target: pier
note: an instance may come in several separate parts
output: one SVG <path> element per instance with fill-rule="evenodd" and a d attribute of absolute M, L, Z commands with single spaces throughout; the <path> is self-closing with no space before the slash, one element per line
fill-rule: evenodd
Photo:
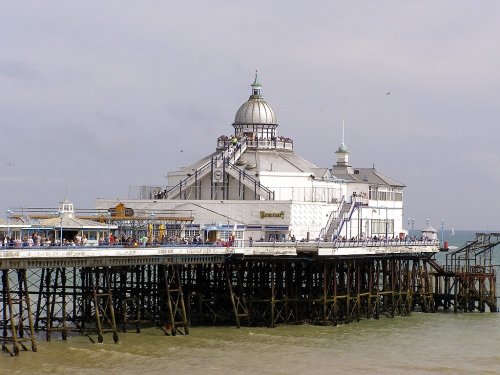
<path fill-rule="evenodd" d="M 204 246 L 82 247 L 14 248 L 0 251 L 1 286 L 0 307 L 3 352 L 15 356 L 22 350 L 37 350 L 36 341 L 43 333 L 48 341 L 55 337 L 66 340 L 71 332 L 86 335 L 93 343 L 110 339 L 118 342 L 120 333 L 130 331 L 141 332 L 141 327 L 155 325 L 169 336 L 189 334 L 189 327 L 199 325 L 269 326 L 304 323 L 328 325 L 345 324 L 363 319 L 377 319 L 381 316 L 405 316 L 416 310 L 428 312 L 452 308 L 456 311 L 497 311 L 494 268 L 491 263 L 491 252 L 499 241 L 498 235 L 482 234 L 475 243 L 449 254 L 450 265 L 439 265 L 432 256 L 440 250 L 436 241 L 390 242 L 314 242 L 276 243 L 266 242 L 242 243 L 237 247 Z"/>

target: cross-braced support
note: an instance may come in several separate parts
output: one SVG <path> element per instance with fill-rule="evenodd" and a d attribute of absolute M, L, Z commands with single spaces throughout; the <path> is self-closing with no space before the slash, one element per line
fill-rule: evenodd
<path fill-rule="evenodd" d="M 95 331 L 98 337 L 98 343 L 104 342 L 104 333 L 112 333 L 114 342 L 118 342 L 118 332 L 115 317 L 109 271 L 109 267 L 103 267 L 101 268 L 86 268 L 82 270 L 82 276 L 84 296 L 83 301 L 83 318 L 88 320 L 93 315 L 95 322 Z M 93 330 L 85 326 L 85 319 L 81 325 L 83 333 L 87 335 L 92 342 L 93 340 L 88 333 Z"/>
<path fill-rule="evenodd" d="M 20 347 L 26 351 L 28 350 L 24 343 L 30 341 L 32 351 L 37 351 L 33 320 L 27 282 L 26 269 L 20 269 L 12 270 L 4 269 L 2 272 L 1 282 L 2 282 L 1 294 L 2 322 L 1 326 L 2 330 L 2 351 L 13 356 L 19 356 Z M 8 343 L 12 343 L 12 350 L 9 350 Z"/>
<path fill-rule="evenodd" d="M 166 315 L 165 323 L 163 327 L 165 334 L 170 334 L 174 336 L 178 333 L 187 335 L 189 332 L 189 328 L 183 296 L 182 289 L 179 266 L 175 265 L 171 265 L 169 266 L 160 266 L 160 277 L 161 291 L 163 291 L 160 296 L 164 302 L 162 305 L 167 307 L 167 309 L 163 315 Z"/>
<path fill-rule="evenodd" d="M 242 279 L 241 274 L 243 271 L 241 268 L 241 263 L 236 264 L 232 264 L 226 263 L 224 267 L 229 292 L 235 320 L 237 328 L 240 328 L 241 324 L 241 319 L 246 319 L 249 324 L 249 315 L 242 283 Z"/>

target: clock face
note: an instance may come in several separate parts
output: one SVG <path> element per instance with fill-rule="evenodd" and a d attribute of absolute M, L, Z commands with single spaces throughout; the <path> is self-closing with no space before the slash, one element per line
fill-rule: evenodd
<path fill-rule="evenodd" d="M 221 180 L 222 178 L 222 171 L 218 170 L 217 169 L 214 173 L 214 179 L 217 180 Z"/>

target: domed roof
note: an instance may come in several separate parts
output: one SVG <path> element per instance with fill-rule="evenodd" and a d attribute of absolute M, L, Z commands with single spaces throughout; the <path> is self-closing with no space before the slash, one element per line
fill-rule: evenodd
<path fill-rule="evenodd" d="M 257 74 L 256 72 L 254 83 L 251 85 L 252 89 L 252 94 L 249 98 L 238 110 L 236 114 L 234 124 L 277 124 L 276 116 L 274 111 L 271 107 L 262 97 L 260 93 L 261 87 L 257 80 Z"/>
<path fill-rule="evenodd" d="M 268 103 L 263 99 L 251 98 L 241 106 L 238 110 L 235 117 L 235 124 L 277 124 L 276 117 L 274 111 Z"/>
<path fill-rule="evenodd" d="M 348 153 L 348 151 L 347 147 L 343 141 L 338 148 L 337 153 Z"/>

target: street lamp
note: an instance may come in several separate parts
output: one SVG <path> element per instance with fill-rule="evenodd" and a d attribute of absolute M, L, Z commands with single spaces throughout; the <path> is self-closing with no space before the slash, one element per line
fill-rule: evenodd
<path fill-rule="evenodd" d="M 64 213 L 61 211 L 59 211 L 60 221 L 60 244 L 62 247 L 63 243 L 63 217 Z"/>
<path fill-rule="evenodd" d="M 385 228 L 385 242 L 387 246 L 388 240 L 388 208 L 386 207 L 380 207 L 384 209 L 385 209 L 385 222 L 384 220 Z M 380 214 L 380 209 L 379 211 L 379 216 Z"/>
<path fill-rule="evenodd" d="M 443 218 L 441 221 L 442 226 L 441 224 L 441 245 L 444 246 L 444 224 L 445 220 Z"/>
<path fill-rule="evenodd" d="M 6 211 L 7 227 L 7 235 L 9 238 L 10 240 L 10 216 L 13 212 L 12 210 L 8 209 Z"/>
<path fill-rule="evenodd" d="M 107 219 L 107 225 L 108 229 L 107 234 L 107 241 L 108 245 L 111 245 L 111 235 L 110 231 L 111 217 L 111 212 L 107 211 L 106 213 Z"/>

